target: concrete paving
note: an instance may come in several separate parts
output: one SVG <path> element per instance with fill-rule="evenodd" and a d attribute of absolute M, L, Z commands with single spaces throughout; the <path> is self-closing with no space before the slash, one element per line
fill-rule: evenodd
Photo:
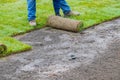
<path fill-rule="evenodd" d="M 120 80 L 120 29 L 120 18 L 115 20 L 103 23 L 94 27 L 90 28 L 86 30 L 81 33 L 75 33 L 59 30 L 48 28 L 46 28 L 39 30 L 34 31 L 27 34 L 23 36 L 17 38 L 21 41 L 25 43 L 29 44 L 33 46 L 33 48 L 31 51 L 25 52 L 18 54 L 13 55 L 3 58 L 0 59 L 0 80 Z"/>

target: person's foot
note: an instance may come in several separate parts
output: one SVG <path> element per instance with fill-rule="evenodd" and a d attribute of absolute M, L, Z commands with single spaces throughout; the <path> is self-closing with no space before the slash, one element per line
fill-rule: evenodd
<path fill-rule="evenodd" d="M 64 17 L 75 16 L 79 16 L 81 14 L 78 12 L 72 11 L 68 12 L 70 13 L 64 14 Z"/>
<path fill-rule="evenodd" d="M 31 20 L 30 22 L 29 20 L 29 25 L 32 26 L 36 26 L 37 24 L 35 20 Z"/>
<path fill-rule="evenodd" d="M 62 16 L 60 14 L 56 14 L 56 16 Z"/>

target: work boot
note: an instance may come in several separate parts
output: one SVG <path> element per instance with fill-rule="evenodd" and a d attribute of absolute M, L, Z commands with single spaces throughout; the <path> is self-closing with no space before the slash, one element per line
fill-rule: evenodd
<path fill-rule="evenodd" d="M 54 14 L 57 16 L 62 16 L 59 14 Z"/>
<path fill-rule="evenodd" d="M 70 13 L 64 14 L 64 17 L 75 16 L 79 16 L 81 14 L 78 12 L 72 11 L 68 12 Z"/>
<path fill-rule="evenodd" d="M 35 20 L 31 20 L 30 22 L 29 20 L 29 25 L 32 26 L 36 26 L 37 25 Z"/>

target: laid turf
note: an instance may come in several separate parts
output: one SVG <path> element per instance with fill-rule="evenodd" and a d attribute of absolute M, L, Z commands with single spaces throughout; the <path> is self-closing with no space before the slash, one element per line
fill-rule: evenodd
<path fill-rule="evenodd" d="M 0 57 L 5 57 L 3 56 L 9 55 L 15 53 L 24 51 L 32 49 L 30 48 L 32 47 L 26 44 L 24 44 L 17 40 L 10 37 L 1 37 L 0 40 L 0 44 L 1 42 L 7 46 L 7 51 L 2 54 L 0 54 Z"/>
<path fill-rule="evenodd" d="M 0 55 L 8 55 L 13 53 L 22 51 L 27 50 L 32 48 L 28 45 L 24 44 L 23 43 L 16 40 L 10 37 L 11 36 L 16 35 L 22 33 L 24 33 L 33 29 L 35 28 L 29 26 L 28 24 L 27 17 L 27 9 L 26 0 L 0 0 L 0 42 L 6 44 L 8 47 L 8 51 L 5 53 Z M 110 20 L 116 17 L 120 17 L 120 0 L 67 0 L 70 5 L 72 10 L 79 11 L 81 14 L 81 16 L 75 17 L 69 17 L 73 19 L 81 20 L 84 22 L 84 26 L 79 30 L 82 30 L 96 24 L 101 23 L 105 21 Z M 54 11 L 52 5 L 52 0 L 37 0 L 37 20 L 38 24 L 37 28 L 40 28 L 45 25 L 47 17 L 52 14 L 54 14 Z"/>

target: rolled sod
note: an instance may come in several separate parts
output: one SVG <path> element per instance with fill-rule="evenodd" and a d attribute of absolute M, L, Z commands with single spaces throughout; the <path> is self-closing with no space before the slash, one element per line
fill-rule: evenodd
<path fill-rule="evenodd" d="M 1 54 L 7 51 L 7 46 L 4 44 L 0 43 L 0 54 Z"/>
<path fill-rule="evenodd" d="M 75 32 L 79 32 L 80 27 L 84 26 L 83 25 L 83 22 L 81 21 L 70 19 L 57 16 L 51 16 L 48 18 L 47 25 L 47 26 L 59 29 L 70 31 Z"/>

